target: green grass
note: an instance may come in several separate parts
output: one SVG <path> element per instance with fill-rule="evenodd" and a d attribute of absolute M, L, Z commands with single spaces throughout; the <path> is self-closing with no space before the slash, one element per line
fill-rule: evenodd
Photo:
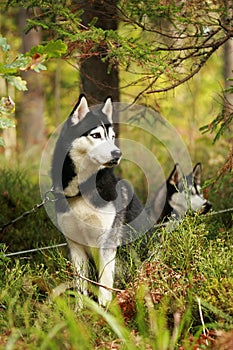
<path fill-rule="evenodd" d="M 147 254 L 141 262 L 142 249 L 145 245 L 145 236 L 130 245 L 120 249 L 118 257 L 117 268 L 116 287 L 122 288 L 122 292 L 115 292 L 113 300 L 107 311 L 102 309 L 92 298 L 83 297 L 84 308 L 76 311 L 77 292 L 72 289 L 73 273 L 68 262 L 65 250 L 55 249 L 11 258 L 7 258 L 4 254 L 7 245 L 14 251 L 62 241 L 60 235 L 47 218 L 45 212 L 41 211 L 29 218 L 24 220 L 5 232 L 0 257 L 0 349 L 8 350 L 47 349 L 51 350 L 90 349 L 133 349 L 173 350 L 220 349 L 216 331 L 222 331 L 221 342 L 225 341 L 225 337 L 233 328 L 233 260 L 232 251 L 233 243 L 232 214 L 217 216 L 187 216 L 174 231 L 170 232 L 163 228 L 151 233 L 147 240 Z M 13 217 L 40 200 L 36 187 L 31 184 L 22 173 L 5 171 L 3 176 L 9 179 L 1 182 L 0 194 L 1 202 L 1 221 Z M 60 295 L 54 298 L 53 289 L 60 286 Z"/>
<path fill-rule="evenodd" d="M 41 203 L 42 199 L 41 200 L 38 184 L 34 184 L 30 181 L 25 172 L 19 169 L 13 171 L 8 169 L 4 169 L 0 171 L 0 205 L 1 209 L 0 214 L 0 227 L 21 215 L 24 212 L 32 209 L 37 204 Z M 47 245 L 52 242 L 60 243 L 65 241 L 62 235 L 55 227 L 47 215 L 45 210 L 43 207 L 36 212 L 19 221 L 14 225 L 1 232 L 0 230 L 0 241 L 6 244 L 9 252 L 24 250 L 34 248 L 38 246 Z"/>

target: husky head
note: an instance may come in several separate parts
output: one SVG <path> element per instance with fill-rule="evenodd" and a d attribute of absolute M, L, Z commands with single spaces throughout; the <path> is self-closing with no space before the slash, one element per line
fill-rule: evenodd
<path fill-rule="evenodd" d="M 159 222 L 172 216 L 173 215 L 178 218 L 183 217 L 188 210 L 197 211 L 203 214 L 209 212 L 211 205 L 204 197 L 201 190 L 201 164 L 197 163 L 193 170 L 188 176 L 184 176 L 178 163 L 175 165 L 171 173 L 165 183 L 161 186 L 157 192 L 153 201 L 150 209 L 151 215 L 157 222 Z"/>
<path fill-rule="evenodd" d="M 71 134 L 77 135 L 72 140 L 70 150 L 70 155 L 74 163 L 79 162 L 80 158 L 87 157 L 89 161 L 96 165 L 97 168 L 108 167 L 113 167 L 119 163 L 121 156 L 121 151 L 115 144 L 115 133 L 112 124 L 112 114 L 113 110 L 111 98 L 107 98 L 103 106 L 100 110 L 96 110 L 90 111 L 88 107 L 87 101 L 84 95 L 81 95 L 78 103 L 73 110 L 69 118 L 69 126 L 72 130 Z"/>
<path fill-rule="evenodd" d="M 56 145 L 53 160 L 52 175 L 55 188 L 66 188 L 76 181 L 78 175 L 78 181 L 84 181 L 95 173 L 104 168 L 116 166 L 120 161 L 122 155 L 120 150 L 115 144 L 115 134 L 112 123 L 113 108 L 111 98 L 107 98 L 102 107 L 94 109 L 89 109 L 87 101 L 84 95 L 81 95 L 78 102 L 65 122 Z"/>
<path fill-rule="evenodd" d="M 182 217 L 189 210 L 203 214 L 207 213 L 211 208 L 211 203 L 206 200 L 203 195 L 201 188 L 201 175 L 202 171 L 201 164 L 197 163 L 190 174 L 184 177 L 178 164 L 176 164 L 169 178 L 169 182 L 173 187 L 174 192 L 169 199 L 169 203 L 175 216 Z"/>

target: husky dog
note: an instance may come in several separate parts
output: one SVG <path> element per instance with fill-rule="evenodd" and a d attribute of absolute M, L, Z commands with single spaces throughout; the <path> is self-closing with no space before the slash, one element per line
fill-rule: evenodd
<path fill-rule="evenodd" d="M 211 203 L 205 199 L 201 190 L 201 175 L 202 171 L 201 164 L 197 163 L 190 174 L 184 177 L 179 164 L 175 164 L 174 168 L 165 183 L 159 188 L 154 197 L 148 210 L 150 217 L 154 219 L 157 222 L 167 221 L 170 217 L 178 219 L 182 218 L 189 209 L 196 212 L 203 214 L 207 213 L 212 207 Z"/>
<path fill-rule="evenodd" d="M 89 109 L 85 96 L 81 95 L 78 102 L 63 126 L 55 147 L 52 164 L 52 176 L 54 192 L 56 196 L 56 206 L 57 222 L 67 241 L 71 259 L 79 275 L 88 276 L 88 267 L 89 259 L 94 260 L 98 273 L 100 284 L 109 287 L 109 290 L 100 286 L 98 298 L 100 304 L 105 306 L 111 301 L 112 295 L 111 290 L 114 280 L 116 248 L 125 241 L 138 230 L 146 229 L 148 217 L 141 203 L 134 193 L 131 187 L 126 181 L 117 179 L 114 175 L 112 168 L 119 164 L 122 154 L 120 150 L 115 143 L 115 134 L 112 122 L 113 107 L 111 98 L 107 98 L 102 106 L 95 109 Z M 83 293 L 87 295 L 87 287 L 86 282 L 77 278 L 77 286 Z"/>

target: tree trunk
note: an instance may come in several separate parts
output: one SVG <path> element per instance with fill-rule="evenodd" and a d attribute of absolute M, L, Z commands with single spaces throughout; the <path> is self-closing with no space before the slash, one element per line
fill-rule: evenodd
<path fill-rule="evenodd" d="M 119 102 L 119 85 L 118 66 L 114 65 L 110 69 L 109 60 L 107 59 L 103 61 L 106 57 L 107 47 L 105 43 L 101 41 L 98 51 L 98 56 L 94 55 L 82 59 L 80 63 L 81 63 L 80 71 L 81 87 L 82 92 L 86 94 L 88 101 L 92 104 L 102 103 L 106 97 L 111 96 L 114 102 Z M 78 4 L 84 11 L 82 19 L 82 23 L 86 26 L 95 18 L 97 18 L 95 25 L 97 28 L 117 30 L 117 10 L 116 6 L 117 2 L 116 0 L 106 0 L 108 1 L 96 0 L 91 1 L 83 0 L 79 0 Z M 115 122 L 117 122 L 117 116 L 115 116 Z"/>
<path fill-rule="evenodd" d="M 225 85 L 225 89 L 231 88 L 229 87 L 232 86 L 232 80 L 230 81 L 229 79 L 233 79 L 233 40 L 229 39 L 225 44 L 224 49 L 224 71 Z M 228 112 L 232 113 L 233 111 L 233 94 L 231 93 L 226 93 L 225 96 L 225 108 L 226 112 Z"/>
<path fill-rule="evenodd" d="M 17 110 L 18 124 L 18 130 L 22 145 L 24 151 L 31 149 L 32 146 L 40 144 L 43 145 L 45 140 L 44 129 L 44 98 L 43 93 L 42 74 L 30 70 L 22 74 L 23 78 L 27 81 L 27 85 L 28 91 L 23 92 L 19 103 L 19 109 Z M 19 9 L 19 25 L 22 41 L 22 49 L 23 53 L 29 51 L 31 47 L 40 44 L 42 35 L 40 29 L 32 30 L 25 35 L 24 30 L 26 24 L 26 20 L 30 15 L 30 11 L 28 12 L 23 9 Z"/>
<path fill-rule="evenodd" d="M 224 71 L 225 89 L 229 89 L 232 85 L 233 73 L 233 42 L 232 38 L 225 43 L 224 48 Z M 233 94 L 231 93 L 225 93 L 225 97 L 224 106 L 226 113 L 232 113 L 233 111 Z M 231 1 L 227 0 L 224 0 L 225 13 L 227 14 L 225 20 L 226 18 L 226 26 L 229 26 L 228 19 L 232 17 L 233 13 L 232 0 Z"/>

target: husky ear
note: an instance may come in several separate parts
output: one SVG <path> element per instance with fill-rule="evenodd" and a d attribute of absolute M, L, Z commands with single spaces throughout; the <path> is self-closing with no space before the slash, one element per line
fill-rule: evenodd
<path fill-rule="evenodd" d="M 195 180 L 195 182 L 199 185 L 201 184 L 201 180 L 202 168 L 201 163 L 197 163 L 193 169 L 193 176 Z"/>
<path fill-rule="evenodd" d="M 103 105 L 102 111 L 107 117 L 111 124 L 112 122 L 112 116 L 113 110 L 112 101 L 111 97 L 108 97 L 105 102 L 104 107 Z"/>
<path fill-rule="evenodd" d="M 75 125 L 83 119 L 89 111 L 89 110 L 88 106 L 87 101 L 84 95 L 80 95 L 79 101 L 75 107 L 74 108 L 70 116 L 72 124 Z"/>
<path fill-rule="evenodd" d="M 169 177 L 169 179 L 168 179 L 170 184 L 177 186 L 180 181 L 181 180 L 183 175 L 180 167 L 178 163 L 176 163 Z"/>

